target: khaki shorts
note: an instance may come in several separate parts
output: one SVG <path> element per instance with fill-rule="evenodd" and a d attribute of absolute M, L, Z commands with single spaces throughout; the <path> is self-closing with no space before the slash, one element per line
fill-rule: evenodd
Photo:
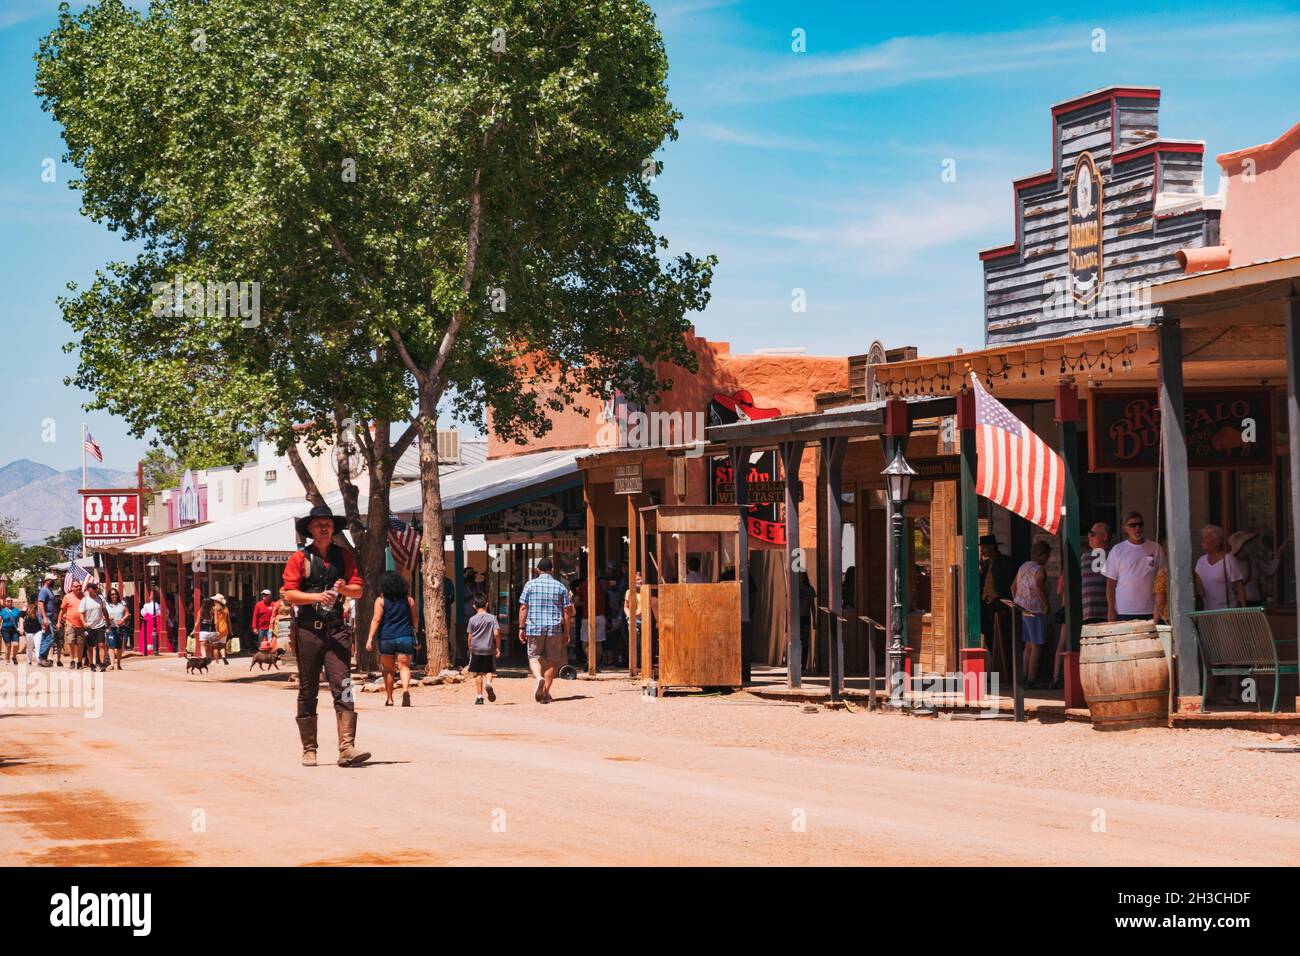
<path fill-rule="evenodd" d="M 563 633 L 539 635 L 526 635 L 527 656 L 532 659 L 559 664 L 567 662 L 567 650 L 568 640 Z"/>
<path fill-rule="evenodd" d="M 77 627 L 71 624 L 64 624 L 64 630 L 65 644 L 80 644 L 84 642 L 85 631 L 85 627 Z"/>

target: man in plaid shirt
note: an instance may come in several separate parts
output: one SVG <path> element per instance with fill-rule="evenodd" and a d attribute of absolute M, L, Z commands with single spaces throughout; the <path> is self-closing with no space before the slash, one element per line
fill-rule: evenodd
<path fill-rule="evenodd" d="M 549 691 L 557 670 L 567 659 L 567 647 L 570 637 L 573 608 L 568 589 L 551 575 L 553 566 L 550 558 L 543 558 L 536 566 L 536 576 L 526 584 L 520 597 L 519 633 L 521 642 L 526 644 L 530 671 L 536 680 L 535 701 L 548 704 L 551 700 Z"/>

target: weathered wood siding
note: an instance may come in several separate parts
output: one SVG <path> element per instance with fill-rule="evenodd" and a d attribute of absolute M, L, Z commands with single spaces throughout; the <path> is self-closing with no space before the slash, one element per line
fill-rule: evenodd
<path fill-rule="evenodd" d="M 1157 219 L 1153 213 L 1158 193 L 1197 194 L 1203 189 L 1203 155 L 1198 144 L 1163 142 L 1158 139 L 1158 99 L 1126 97 L 1119 93 L 1054 115 L 1053 171 L 1048 175 L 1030 179 L 1016 192 L 1016 243 L 1014 248 L 984 254 L 986 341 L 989 346 L 1148 323 L 1159 309 L 1136 307 L 1129 298 L 1138 286 L 1182 272 L 1173 255 L 1180 249 L 1217 242 L 1217 212 L 1200 209 Z M 1104 293 L 1087 306 L 1076 303 L 1068 293 L 1068 185 L 1080 153 L 1091 152 L 1104 184 L 1103 229 Z"/>

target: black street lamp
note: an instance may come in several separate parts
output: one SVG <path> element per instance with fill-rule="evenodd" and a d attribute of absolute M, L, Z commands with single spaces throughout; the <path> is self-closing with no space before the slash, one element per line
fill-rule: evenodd
<path fill-rule="evenodd" d="M 903 655 L 902 584 L 904 506 L 910 497 L 912 479 L 916 473 L 905 459 L 900 443 L 891 462 L 883 471 L 890 502 L 893 537 L 893 573 L 892 592 L 891 641 L 888 651 L 889 690 L 892 703 L 895 687 L 902 689 Z"/>

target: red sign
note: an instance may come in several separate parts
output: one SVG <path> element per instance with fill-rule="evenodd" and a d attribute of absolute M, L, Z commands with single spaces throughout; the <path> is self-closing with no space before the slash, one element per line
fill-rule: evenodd
<path fill-rule="evenodd" d="M 138 537 L 142 534 L 141 523 L 140 494 L 136 491 L 116 490 L 98 491 L 84 490 L 82 509 L 83 534 L 85 546 L 91 547 Z"/>

